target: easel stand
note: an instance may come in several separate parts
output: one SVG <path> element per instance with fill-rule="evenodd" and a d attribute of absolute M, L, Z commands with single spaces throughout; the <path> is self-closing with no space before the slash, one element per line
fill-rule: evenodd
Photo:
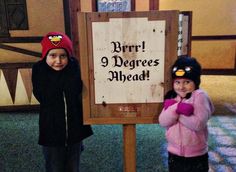
<path fill-rule="evenodd" d="M 123 137 L 124 151 L 123 156 L 124 154 L 124 172 L 136 172 L 136 125 L 134 124 L 124 124 L 123 127 Z"/>
<path fill-rule="evenodd" d="M 84 85 L 83 96 L 83 116 L 84 124 L 123 124 L 123 159 L 124 163 L 123 172 L 136 172 L 136 124 L 147 124 L 157 122 L 158 116 L 162 109 L 162 100 L 166 91 L 171 89 L 172 85 L 170 73 L 170 67 L 177 58 L 177 41 L 179 29 L 179 11 L 175 10 L 169 10 L 163 11 L 151 10 L 153 11 L 127 12 L 107 12 L 101 13 L 91 12 L 93 13 L 84 12 L 78 13 L 79 38 L 80 46 L 80 56 L 81 74 Z M 111 96 L 111 93 L 120 91 L 118 96 Z M 124 28 L 127 32 L 123 32 Z M 133 67 L 134 61 L 136 65 Z M 139 61 L 141 65 L 137 65 Z M 145 95 L 138 93 L 146 93 Z"/>

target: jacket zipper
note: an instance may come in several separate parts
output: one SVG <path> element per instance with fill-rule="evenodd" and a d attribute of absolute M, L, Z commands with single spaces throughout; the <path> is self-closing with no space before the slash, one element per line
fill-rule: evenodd
<path fill-rule="evenodd" d="M 181 126 L 180 125 L 182 124 L 179 124 L 179 128 L 180 138 L 180 154 L 182 157 L 183 153 L 183 148 L 182 143 L 182 139 Z"/>
<path fill-rule="evenodd" d="M 63 94 L 64 103 L 65 111 L 65 123 L 66 133 L 65 146 L 67 146 L 68 132 L 68 124 L 67 111 L 67 107 L 65 93 L 64 91 Z"/>
<path fill-rule="evenodd" d="M 181 125 L 179 122 L 179 126 L 180 140 L 180 153 L 181 157 L 183 154 L 183 150 L 182 141 L 183 137 L 181 132 L 182 132 L 181 128 L 180 124 Z M 180 104 L 181 103 L 183 99 L 181 98 Z"/>

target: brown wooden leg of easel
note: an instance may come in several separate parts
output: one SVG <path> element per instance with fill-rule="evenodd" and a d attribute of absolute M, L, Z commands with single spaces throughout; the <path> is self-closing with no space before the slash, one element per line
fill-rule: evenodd
<path fill-rule="evenodd" d="M 124 172 L 136 172 L 136 125 L 134 124 L 124 124 L 123 127 L 123 135 L 124 153 Z"/>

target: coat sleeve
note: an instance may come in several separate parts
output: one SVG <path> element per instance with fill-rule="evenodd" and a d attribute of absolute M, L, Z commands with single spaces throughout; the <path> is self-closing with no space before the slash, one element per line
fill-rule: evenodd
<path fill-rule="evenodd" d="M 163 127 L 164 127 L 168 128 L 177 123 L 179 116 L 176 112 L 177 104 L 179 103 L 177 103 L 173 104 L 172 106 L 170 106 L 166 109 L 163 108 L 162 112 L 160 113 L 159 120 L 159 124 Z"/>
<path fill-rule="evenodd" d="M 33 93 L 36 99 L 40 102 L 41 102 L 41 84 L 43 84 L 39 82 L 40 78 L 39 80 L 39 69 L 37 64 L 35 64 L 34 66 L 33 64 L 32 71 L 32 75 L 31 79 L 33 88 Z"/>
<path fill-rule="evenodd" d="M 196 94 L 195 96 L 193 104 L 194 110 L 193 115 L 189 116 L 180 115 L 179 121 L 186 127 L 192 130 L 196 131 L 200 131 L 206 128 L 208 120 L 213 112 L 214 110 L 213 104 L 205 92 L 201 92 Z"/>
<path fill-rule="evenodd" d="M 81 73 L 80 66 L 78 63 L 78 75 L 77 73 L 78 78 L 79 84 L 78 84 L 80 92 L 82 92 L 83 86 L 83 82 L 81 78 Z"/>
<path fill-rule="evenodd" d="M 74 76 L 71 78 L 74 78 L 75 85 L 81 94 L 83 87 L 83 82 L 81 76 L 81 72 L 80 65 L 77 59 L 73 57 L 71 57 L 71 66 L 69 70 L 69 74 L 68 75 Z"/>

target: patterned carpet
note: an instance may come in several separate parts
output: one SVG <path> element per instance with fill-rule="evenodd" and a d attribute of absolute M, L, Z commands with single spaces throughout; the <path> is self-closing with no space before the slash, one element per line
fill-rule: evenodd
<path fill-rule="evenodd" d="M 208 75 L 203 75 L 201 78 L 201 88 L 205 90 L 211 98 L 215 106 L 215 113 L 209 121 L 208 126 L 209 124 L 209 158 L 210 168 L 209 172 L 236 172 L 236 102 L 235 104 L 236 96 L 236 76 Z M 166 147 L 166 142 L 162 146 L 162 153 L 164 168 L 167 168 L 167 154 L 165 153 Z"/>
<path fill-rule="evenodd" d="M 236 170 L 236 117 L 234 116 L 217 116 L 212 118 L 209 122 L 209 129 L 211 141 L 209 151 L 210 169 L 211 167 L 210 172 L 235 172 Z"/>
<path fill-rule="evenodd" d="M 34 113 L 13 113 L 9 114 L 0 112 L 0 172 L 44 172 L 44 162 L 42 156 L 41 147 L 37 144 L 38 130 L 38 115 Z M 81 172 L 123 172 L 123 152 L 122 129 L 122 125 L 93 125 L 94 135 L 84 141 L 85 149 L 82 153 L 81 160 Z M 236 172 L 236 116 L 232 114 L 231 116 L 213 116 L 209 122 L 209 152 L 210 172 Z M 143 125 L 139 124 L 136 127 L 137 160 L 136 160 L 137 172 L 167 172 L 167 161 L 166 142 L 164 136 L 164 129 L 157 124 L 147 124 Z"/>
<path fill-rule="evenodd" d="M 209 172 L 236 172 L 236 116 L 214 116 L 209 120 L 208 124 L 209 128 L 209 164 L 210 168 Z M 166 169 L 167 167 L 167 153 L 163 153 L 165 154 L 162 154 L 164 160 L 163 162 Z M 166 148 L 166 143 L 164 143 L 162 147 L 162 152 L 165 152 Z"/>

